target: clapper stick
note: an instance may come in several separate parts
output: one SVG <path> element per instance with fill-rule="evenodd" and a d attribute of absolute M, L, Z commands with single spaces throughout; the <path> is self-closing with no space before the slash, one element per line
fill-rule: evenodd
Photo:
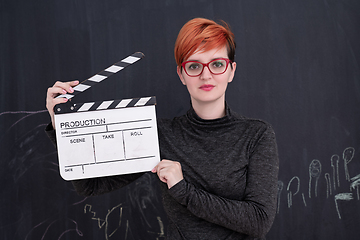
<path fill-rule="evenodd" d="M 73 88 L 75 92 L 60 95 L 55 98 L 65 98 L 70 99 L 79 94 L 92 87 L 98 83 L 106 79 L 112 75 L 120 71 L 145 57 L 145 55 L 141 52 L 136 52 L 129 56 L 107 68 L 95 75 L 85 80 Z M 74 111 L 76 107 L 76 104 L 72 104 L 71 101 L 63 104 L 58 104 L 54 107 L 55 113 L 62 113 Z"/>
<path fill-rule="evenodd" d="M 77 95 L 78 94 L 83 92 L 98 83 L 106 79 L 112 75 L 120 71 L 130 65 L 140 60 L 146 56 L 141 52 L 137 52 L 133 54 L 118 62 L 107 68 L 95 75 L 85 80 L 78 85 L 73 88 L 74 92 L 70 94 L 70 93 L 60 95 L 55 98 L 65 98 L 70 99 Z"/>

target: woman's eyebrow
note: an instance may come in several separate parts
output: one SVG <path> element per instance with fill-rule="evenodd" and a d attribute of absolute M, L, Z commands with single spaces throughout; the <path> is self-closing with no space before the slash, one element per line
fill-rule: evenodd
<path fill-rule="evenodd" d="M 209 62 L 213 61 L 214 60 L 224 58 L 228 58 L 226 57 L 214 57 L 216 58 L 212 58 Z M 195 59 L 189 59 L 186 61 L 190 61 L 201 62 L 202 64 L 202 61 Z"/>

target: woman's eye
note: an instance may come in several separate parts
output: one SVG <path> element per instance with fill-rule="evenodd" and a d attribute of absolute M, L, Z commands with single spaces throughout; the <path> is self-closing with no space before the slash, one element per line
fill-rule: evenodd
<path fill-rule="evenodd" d="M 190 70 L 194 70 L 199 68 L 199 64 L 195 63 L 194 63 L 188 66 L 189 71 Z"/>
<path fill-rule="evenodd" d="M 218 68 L 222 67 L 225 65 L 220 61 L 214 61 L 212 64 L 213 67 Z"/>

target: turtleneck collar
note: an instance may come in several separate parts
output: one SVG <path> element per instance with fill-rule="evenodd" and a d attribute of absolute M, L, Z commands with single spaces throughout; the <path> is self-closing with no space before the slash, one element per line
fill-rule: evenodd
<path fill-rule="evenodd" d="M 233 113 L 232 111 L 226 102 L 225 103 L 225 116 L 220 118 L 214 119 L 203 119 L 198 116 L 192 106 L 191 104 L 191 108 L 187 111 L 186 117 L 190 123 L 195 125 L 199 127 L 209 127 L 213 128 L 219 126 L 217 127 L 222 127 L 227 124 L 231 122 L 232 122 L 233 117 Z"/>

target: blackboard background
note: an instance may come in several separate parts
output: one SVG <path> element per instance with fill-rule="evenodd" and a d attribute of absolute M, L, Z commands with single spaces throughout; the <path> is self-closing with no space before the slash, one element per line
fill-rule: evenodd
<path fill-rule="evenodd" d="M 237 40 L 237 73 L 227 92 L 227 101 L 234 110 L 246 116 L 263 119 L 271 123 L 276 131 L 280 156 L 279 193 L 278 215 L 266 239 L 358 239 L 360 235 L 360 203 L 356 177 L 360 172 L 360 1 L 356 0 L 287 0 L 254 0 L 231 1 L 181 0 L 133 1 L 59 0 L 0 0 L 0 183 L 0 240 L 25 239 L 51 240 L 56 239 L 163 239 L 167 221 L 162 208 L 155 176 L 149 173 L 127 187 L 109 194 L 92 198 L 84 198 L 77 195 L 70 184 L 59 177 L 56 151 L 42 130 L 50 120 L 45 108 L 46 89 L 57 80 L 83 80 L 136 51 L 142 51 L 146 58 L 74 99 L 79 102 L 127 98 L 157 95 L 157 117 L 172 117 L 185 113 L 189 106 L 188 93 L 177 78 L 173 47 L 178 31 L 185 22 L 194 17 L 205 17 L 217 20 L 222 19 L 230 23 Z M 321 173 L 310 178 L 309 167 L 313 160 L 321 164 Z M 347 157 L 349 148 L 353 153 L 351 163 Z M 351 179 L 346 179 L 346 168 Z"/>

